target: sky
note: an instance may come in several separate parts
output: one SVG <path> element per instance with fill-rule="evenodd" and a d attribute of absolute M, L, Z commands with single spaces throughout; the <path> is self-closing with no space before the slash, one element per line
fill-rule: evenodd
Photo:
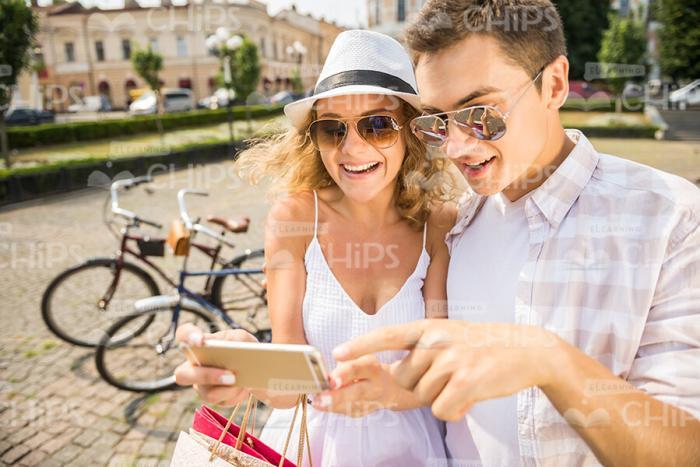
<path fill-rule="evenodd" d="M 366 0 L 260 0 L 264 3 L 268 4 L 268 11 L 273 15 L 282 9 L 290 7 L 294 3 L 300 13 L 310 13 L 317 18 L 324 17 L 329 20 L 334 20 L 340 24 L 347 27 L 360 27 L 366 25 Z M 117 8 L 123 5 L 123 0 L 80 0 L 86 6 L 96 5 L 102 8 Z M 159 0 L 136 0 L 143 5 L 150 4 L 159 4 Z M 52 0 L 39 0 L 40 5 L 50 4 Z M 173 4 L 181 3 L 181 1 L 173 0 Z"/>

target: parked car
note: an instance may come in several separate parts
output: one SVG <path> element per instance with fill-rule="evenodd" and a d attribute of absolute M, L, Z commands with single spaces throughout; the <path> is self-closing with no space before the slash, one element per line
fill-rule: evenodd
<path fill-rule="evenodd" d="M 300 99 L 303 98 L 303 94 L 294 93 L 290 91 L 282 91 L 270 97 L 270 104 L 278 104 L 285 105 Z"/>
<path fill-rule="evenodd" d="M 228 90 L 224 88 L 219 88 L 210 96 L 205 97 L 199 100 L 198 105 L 199 108 L 215 109 L 225 107 L 228 105 L 228 101 L 229 99 L 228 94 Z M 235 92 L 231 91 L 234 95 L 234 101 L 235 99 Z"/>
<path fill-rule="evenodd" d="M 689 106 L 700 105 L 700 79 L 696 79 L 695 81 L 671 93 L 669 97 L 670 102 L 678 105 L 680 110 L 684 110 Z"/>
<path fill-rule="evenodd" d="M 68 108 L 68 112 L 107 112 L 112 110 L 111 104 L 106 95 L 96 95 L 94 96 L 86 96 L 81 101 L 71 105 Z"/>
<path fill-rule="evenodd" d="M 45 123 L 52 123 L 56 120 L 53 112 L 34 109 L 27 107 L 16 107 L 8 110 L 7 114 L 5 116 L 5 122 L 7 126 L 35 125 Z"/>
<path fill-rule="evenodd" d="M 193 94 L 191 90 L 184 88 L 178 88 L 174 89 L 164 89 L 161 94 L 163 102 L 163 108 L 165 112 L 179 112 L 192 110 L 194 106 Z M 132 115 L 156 114 L 156 97 L 154 91 L 147 91 L 130 104 L 129 111 Z"/>

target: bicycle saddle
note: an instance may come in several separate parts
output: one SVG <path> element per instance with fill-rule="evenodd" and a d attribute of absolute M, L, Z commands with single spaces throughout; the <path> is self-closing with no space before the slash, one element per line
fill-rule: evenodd
<path fill-rule="evenodd" d="M 250 224 L 250 217 L 241 217 L 233 219 L 228 219 L 223 217 L 215 216 L 207 216 L 207 221 L 220 226 L 232 233 L 243 233 L 247 232 Z"/>

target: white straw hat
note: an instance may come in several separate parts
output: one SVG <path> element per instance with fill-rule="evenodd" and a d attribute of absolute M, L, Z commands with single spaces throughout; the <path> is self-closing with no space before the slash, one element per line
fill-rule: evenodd
<path fill-rule="evenodd" d="M 338 35 L 331 48 L 317 82 L 312 96 L 287 104 L 283 110 L 296 129 L 303 130 L 314 103 L 320 99 L 336 96 L 362 94 L 378 94 L 394 96 L 402 99 L 419 110 L 420 104 L 415 76 L 410 58 L 400 43 L 387 35 L 367 30 L 347 30 Z"/>

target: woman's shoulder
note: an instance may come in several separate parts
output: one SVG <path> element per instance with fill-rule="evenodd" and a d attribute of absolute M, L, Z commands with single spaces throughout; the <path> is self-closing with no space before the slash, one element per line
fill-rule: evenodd
<path fill-rule="evenodd" d="M 430 213 L 427 222 L 427 241 L 429 248 L 433 249 L 443 243 L 448 232 L 454 227 L 458 213 L 458 208 L 456 203 L 452 202 L 442 202 L 431 206 Z"/>
<path fill-rule="evenodd" d="M 281 248 L 288 251 L 298 251 L 302 256 L 313 236 L 315 223 L 314 194 L 311 190 L 281 195 L 273 201 L 267 217 L 265 237 L 266 241 L 266 248 Z"/>
<path fill-rule="evenodd" d="M 270 220 L 277 221 L 305 221 L 310 218 L 313 219 L 315 211 L 314 191 L 300 191 L 279 196 L 272 203 L 268 216 Z"/>
<path fill-rule="evenodd" d="M 457 203 L 450 201 L 438 203 L 431 205 L 430 213 L 427 221 L 429 229 L 435 229 L 449 231 L 454 225 L 456 221 L 458 213 L 458 208 Z"/>

